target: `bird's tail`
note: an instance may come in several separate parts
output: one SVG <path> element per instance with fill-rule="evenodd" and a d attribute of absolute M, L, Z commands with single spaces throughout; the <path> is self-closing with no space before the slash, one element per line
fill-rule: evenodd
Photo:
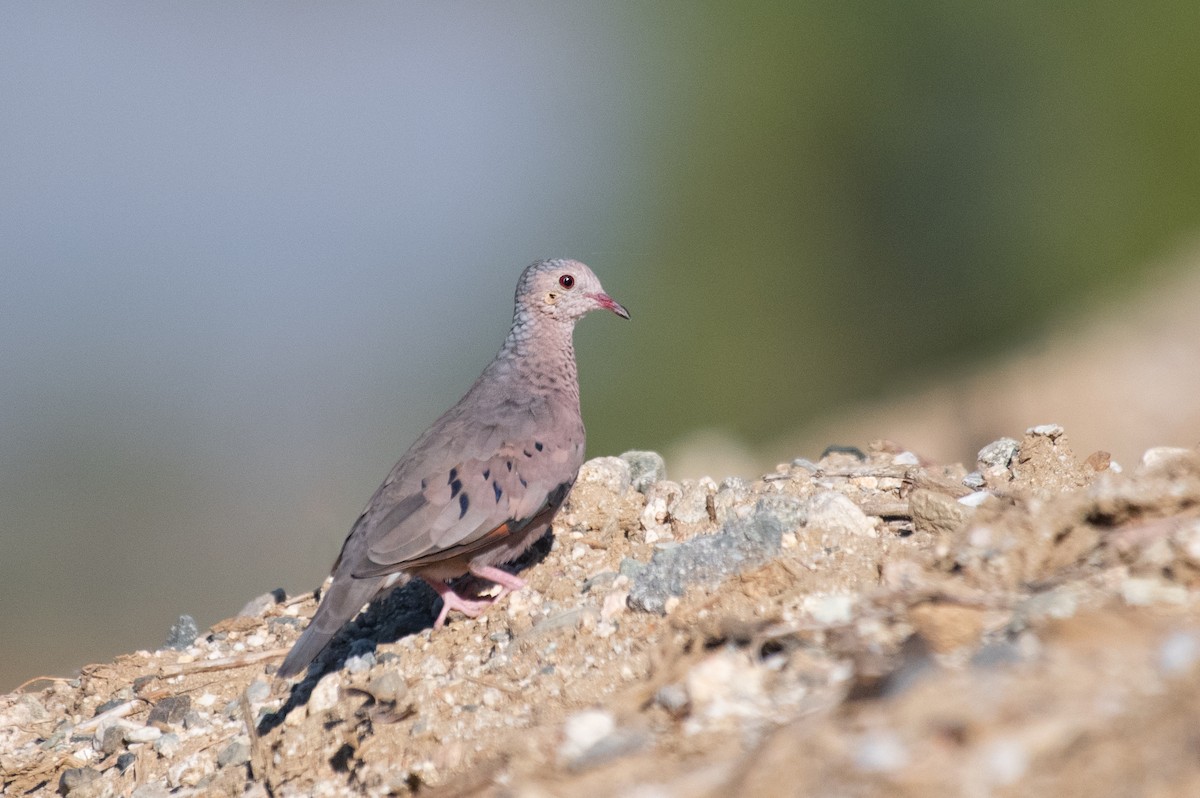
<path fill-rule="evenodd" d="M 278 678 L 288 678 L 297 674 L 307 666 L 323 649 L 344 624 L 355 616 L 363 606 L 372 599 L 383 585 L 386 577 L 359 579 L 345 574 L 335 577 L 320 604 L 311 622 L 294 645 L 277 672 Z"/>

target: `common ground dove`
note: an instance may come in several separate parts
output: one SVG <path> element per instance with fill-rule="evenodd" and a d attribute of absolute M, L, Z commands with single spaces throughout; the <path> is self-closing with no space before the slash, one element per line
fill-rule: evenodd
<path fill-rule="evenodd" d="M 416 575 L 430 584 L 444 602 L 434 625 L 440 629 L 451 609 L 476 616 L 495 599 L 468 599 L 458 595 L 446 581 L 468 573 L 499 585 L 502 594 L 525 586 L 520 578 L 495 566 L 512 561 L 544 534 L 572 486 L 584 458 L 585 432 L 582 421 L 572 335 L 576 321 L 592 310 L 605 309 L 627 319 L 627 310 L 607 295 L 591 269 L 575 260 L 538 260 L 523 271 L 516 288 L 513 324 L 499 352 L 464 396 L 421 435 L 391 471 L 354 524 L 333 567 L 333 579 L 313 619 L 277 671 L 280 678 L 297 674 L 322 651 L 334 634 L 376 595 Z"/>

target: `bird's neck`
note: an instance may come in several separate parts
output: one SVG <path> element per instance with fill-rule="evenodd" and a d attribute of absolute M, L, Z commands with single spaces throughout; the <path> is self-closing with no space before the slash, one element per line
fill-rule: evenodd
<path fill-rule="evenodd" d="M 514 375 L 530 384 L 539 385 L 551 379 L 555 385 L 575 386 L 577 378 L 575 355 L 573 347 L 573 323 L 565 323 L 531 313 L 518 313 L 514 318 L 512 327 L 501 349 L 497 362 L 508 363 Z"/>

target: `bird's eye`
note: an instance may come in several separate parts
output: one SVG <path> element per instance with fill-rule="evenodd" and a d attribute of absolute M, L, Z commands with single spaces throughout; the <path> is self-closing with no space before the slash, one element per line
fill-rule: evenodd
<path fill-rule="evenodd" d="M 570 289 L 575 285 L 575 280 L 573 276 L 569 274 L 562 274 L 557 282 L 565 289 Z"/>

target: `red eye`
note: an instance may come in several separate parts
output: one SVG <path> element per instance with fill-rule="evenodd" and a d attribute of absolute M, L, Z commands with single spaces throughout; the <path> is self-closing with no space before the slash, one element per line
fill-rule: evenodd
<path fill-rule="evenodd" d="M 558 281 L 561 286 L 565 289 L 570 289 L 575 285 L 575 280 L 573 276 L 569 274 L 563 274 Z"/>

